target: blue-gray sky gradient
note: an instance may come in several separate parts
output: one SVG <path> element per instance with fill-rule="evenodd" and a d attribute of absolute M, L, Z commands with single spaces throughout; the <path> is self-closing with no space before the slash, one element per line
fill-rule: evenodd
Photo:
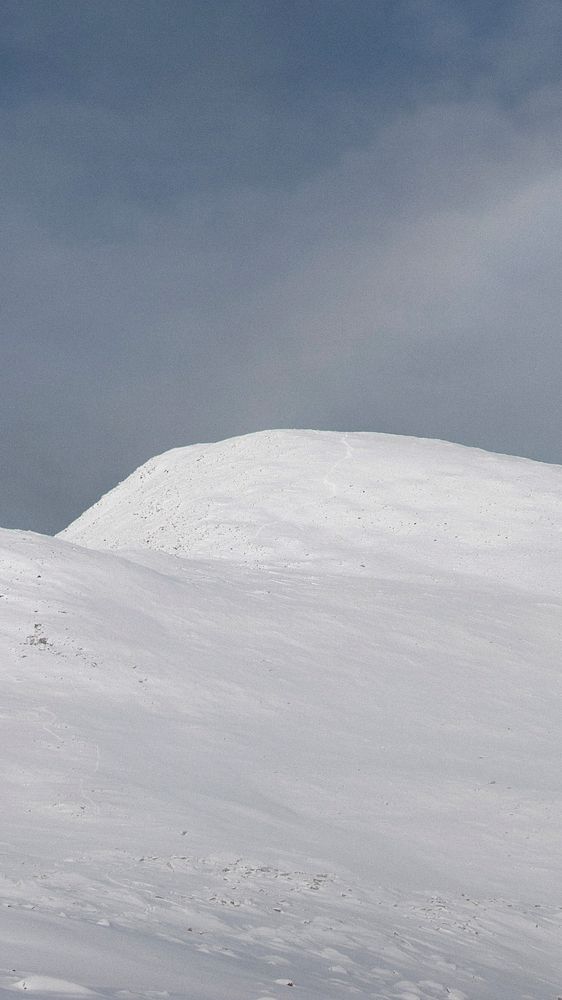
<path fill-rule="evenodd" d="M 0 525 L 57 531 L 149 455 L 171 447 L 276 426 L 374 430 L 438 437 L 562 463 L 560 432 L 562 201 L 562 4 L 556 0 L 485 0 L 91 0 L 3 0 L 0 93 L 2 204 L 0 419 Z"/>

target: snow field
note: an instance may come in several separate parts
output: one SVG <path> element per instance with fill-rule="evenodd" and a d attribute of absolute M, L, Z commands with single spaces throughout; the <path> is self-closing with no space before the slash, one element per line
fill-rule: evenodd
<path fill-rule="evenodd" d="M 553 1000 L 561 990 L 560 797 L 561 594 L 556 581 L 559 534 L 552 520 L 561 470 L 432 442 L 364 435 L 277 434 L 165 455 L 116 490 L 65 534 L 80 533 L 81 546 L 22 532 L 0 532 L 0 732 L 2 775 L 0 914 L 0 996 L 137 998 L 271 1000 L 294 994 L 314 1000 L 361 996 L 387 1000 Z M 347 483 L 365 483 L 376 467 L 380 490 L 351 508 Z M 395 530 L 400 490 L 405 524 L 415 504 L 424 525 L 417 536 Z M 185 471 L 201 453 L 215 478 L 186 488 Z M 462 541 L 435 533 L 437 497 L 441 524 L 463 523 Z M 476 473 L 485 469 L 492 523 L 474 512 L 486 492 Z M 173 530 L 169 510 L 157 510 L 175 491 L 182 496 Z M 404 484 L 404 469 L 415 479 L 425 460 L 429 471 L 414 493 Z M 198 522 L 198 488 L 217 509 Z M 376 529 L 356 528 L 357 512 L 368 508 Z M 252 447 L 263 463 L 260 483 L 252 481 Z M 509 543 L 487 541 L 503 518 Z M 295 498 L 288 500 L 288 481 L 300 471 Z M 150 548 L 165 549 L 175 536 L 182 557 Z M 466 556 L 462 569 L 454 569 L 461 547 Z M 382 498 L 393 505 L 381 522 Z M 165 474 L 176 483 L 161 494 Z"/>

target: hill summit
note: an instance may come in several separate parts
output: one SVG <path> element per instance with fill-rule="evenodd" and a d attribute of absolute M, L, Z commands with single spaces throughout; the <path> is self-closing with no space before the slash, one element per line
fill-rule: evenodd
<path fill-rule="evenodd" d="M 539 591 L 558 592 L 562 589 L 562 534 L 558 523 L 562 495 L 562 468 L 440 441 L 371 433 L 342 433 L 301 430 L 272 430 L 237 437 L 221 442 L 174 449 L 148 461 L 63 531 L 59 537 L 86 547 L 102 549 L 148 549 L 184 556 L 227 559 L 254 565 L 331 569 L 346 573 L 400 575 L 415 568 L 416 573 L 468 573 Z"/>

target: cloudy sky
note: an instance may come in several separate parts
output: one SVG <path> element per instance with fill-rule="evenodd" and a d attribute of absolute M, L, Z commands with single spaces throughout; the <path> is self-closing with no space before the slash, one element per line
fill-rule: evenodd
<path fill-rule="evenodd" d="M 379 431 L 436 437 L 562 463 L 561 405 L 562 225 L 562 2 L 555 0 L 147 0 L 2 0 L 0 11 L 1 216 L 0 525 L 56 532 L 145 459 L 169 448 L 270 427 L 300 427 Z"/>

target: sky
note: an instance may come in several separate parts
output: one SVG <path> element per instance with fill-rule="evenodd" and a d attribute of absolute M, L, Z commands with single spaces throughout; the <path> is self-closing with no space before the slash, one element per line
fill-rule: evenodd
<path fill-rule="evenodd" d="M 562 2 L 556 0 L 223 0 L 3 0 L 0 9 L 0 526 L 57 532 L 147 458 L 170 448 L 275 427 L 376 431 L 440 438 L 561 464 L 562 286 Z"/>

